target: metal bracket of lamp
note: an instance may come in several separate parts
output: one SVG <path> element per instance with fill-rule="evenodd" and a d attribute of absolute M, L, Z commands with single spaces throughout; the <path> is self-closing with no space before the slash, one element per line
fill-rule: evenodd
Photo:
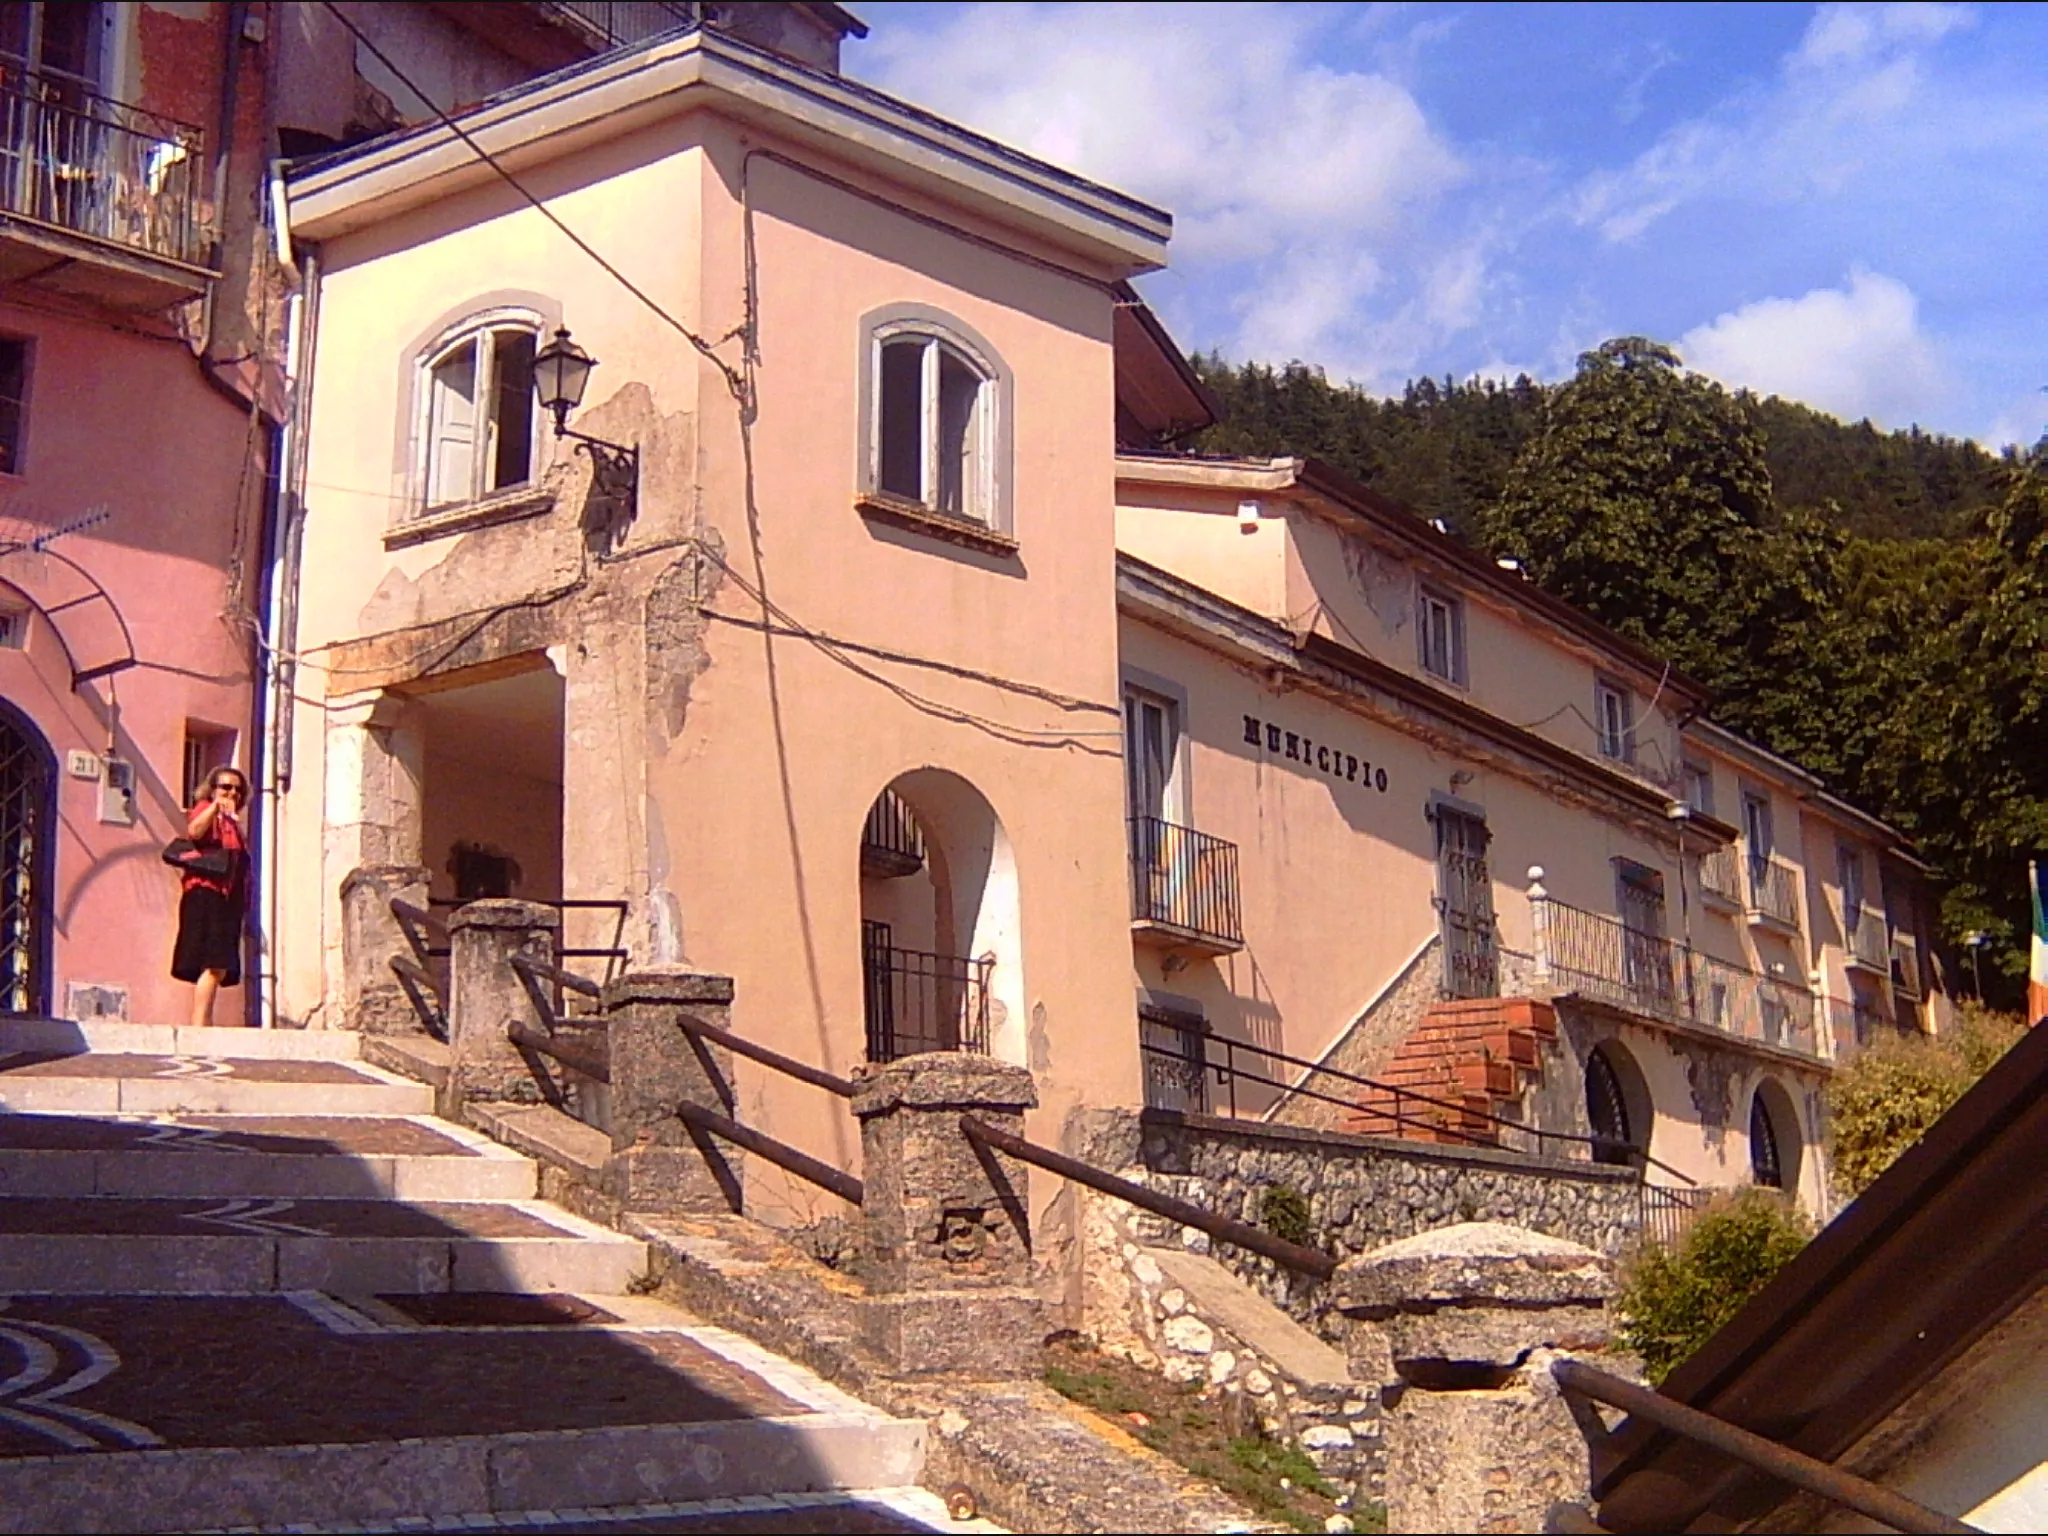
<path fill-rule="evenodd" d="M 570 411 L 580 406 L 590 373 L 598 361 L 575 344 L 566 327 L 558 327 L 550 340 L 534 354 L 534 385 L 540 405 L 553 416 L 555 436 L 576 442 L 577 451 L 587 453 L 592 460 L 594 489 L 606 500 L 619 505 L 625 517 L 633 516 L 637 501 L 639 454 L 637 447 L 625 446 L 569 429 L 565 422 Z"/>

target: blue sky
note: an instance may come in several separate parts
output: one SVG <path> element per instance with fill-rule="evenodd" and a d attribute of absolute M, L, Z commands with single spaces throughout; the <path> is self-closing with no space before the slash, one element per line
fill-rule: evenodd
<path fill-rule="evenodd" d="M 849 73 L 1175 212 L 1173 266 L 1140 285 L 1186 347 L 1278 362 L 1297 357 L 1384 392 L 1419 374 L 1568 376 L 1577 353 L 1614 334 L 1646 334 L 1677 346 L 1690 364 L 1727 382 L 1802 400 L 1848 418 L 2031 444 L 2048 424 L 2048 6 L 2027 5 L 1608 5 L 912 4 L 855 2 L 873 35 L 847 49 Z"/>

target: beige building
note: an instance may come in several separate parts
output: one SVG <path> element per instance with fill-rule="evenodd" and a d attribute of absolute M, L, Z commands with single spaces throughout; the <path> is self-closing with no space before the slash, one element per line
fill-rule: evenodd
<path fill-rule="evenodd" d="M 376 967 L 351 966 L 351 875 L 441 902 L 508 894 L 564 907 L 572 965 L 685 963 L 735 977 L 740 1032 L 833 1072 L 920 1048 L 977 1048 L 1034 1070 L 1044 1142 L 1077 1105 L 1157 1105 L 1500 1143 L 1548 1156 L 1654 1157 L 1666 1182 L 1777 1179 L 1822 1204 L 1817 1091 L 1837 1056 L 1870 1028 L 1934 1024 L 1915 870 L 1890 832 L 1826 796 L 1810 777 L 1706 723 L 1699 690 L 1588 620 L 1315 464 L 1193 460 L 1162 447 L 1208 420 L 1206 397 L 1126 281 L 1165 262 L 1169 217 L 839 77 L 833 6 L 812 6 L 798 58 L 708 27 L 608 54 L 431 124 L 302 166 L 289 180 L 289 236 L 307 274 L 295 488 L 307 507 L 282 700 L 280 1012 L 311 1027 L 363 1026 Z M 843 1167 L 858 1159 L 854 1132 L 803 1087 L 741 1065 L 747 1123 Z M 563 436 L 535 400 L 567 342 L 601 360 Z M 799 1222 L 831 1202 L 750 1162 L 756 1206 Z M 1437 1049 L 1427 1021 L 1446 998 L 1467 1005 L 1459 1042 Z M 1378 1072 L 1438 1103 L 1374 1098 Z"/>

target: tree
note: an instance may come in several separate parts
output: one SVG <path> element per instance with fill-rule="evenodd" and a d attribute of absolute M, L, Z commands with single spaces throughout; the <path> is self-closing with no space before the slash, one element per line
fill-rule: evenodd
<path fill-rule="evenodd" d="M 1839 1193 L 1850 1199 L 1861 1193 L 1954 1104 L 2024 1032 L 2019 1018 L 1965 1003 L 1955 1029 L 1941 1037 L 1885 1040 L 1862 1052 L 1835 1073 L 1827 1088 L 1832 1179 Z"/>
<path fill-rule="evenodd" d="M 1616 1306 L 1622 1317 L 1621 1340 L 1643 1357 L 1650 1381 L 1659 1382 L 1726 1322 L 1807 1244 L 1811 1230 L 1803 1217 L 1776 1192 L 1748 1188 L 1716 1200 L 1704 1210 L 1675 1247 L 1652 1245 L 1639 1249 L 1625 1267 Z"/>

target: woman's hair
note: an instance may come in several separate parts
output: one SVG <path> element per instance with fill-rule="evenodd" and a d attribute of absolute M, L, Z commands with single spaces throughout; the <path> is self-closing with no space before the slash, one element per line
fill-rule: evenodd
<path fill-rule="evenodd" d="M 238 782 L 242 800 L 247 801 L 250 791 L 247 775 L 231 764 L 223 764 L 212 769 L 207 775 L 205 781 L 205 792 L 208 797 L 212 795 L 222 775 L 233 775 Z"/>

